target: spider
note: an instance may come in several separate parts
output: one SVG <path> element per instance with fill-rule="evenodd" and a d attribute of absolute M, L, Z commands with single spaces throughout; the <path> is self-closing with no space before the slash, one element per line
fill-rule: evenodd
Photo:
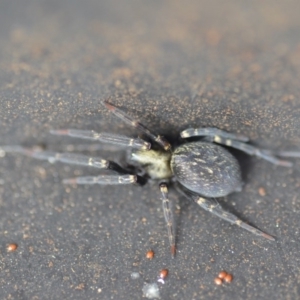
<path fill-rule="evenodd" d="M 242 187 L 241 170 L 237 160 L 224 146 L 230 147 L 261 158 L 279 166 L 292 167 L 292 163 L 275 157 L 300 157 L 300 152 L 284 151 L 274 153 L 269 150 L 263 150 L 247 143 L 249 139 L 243 135 L 230 133 L 213 127 L 205 128 L 190 128 L 179 133 L 184 142 L 174 147 L 162 136 L 153 133 L 141 123 L 133 119 L 121 110 L 106 101 L 102 102 L 110 112 L 126 123 L 138 129 L 154 143 L 152 143 L 140 138 L 133 138 L 122 135 L 75 129 L 51 130 L 49 133 L 60 136 L 66 136 L 97 141 L 105 143 L 109 143 L 128 148 L 129 154 L 126 162 L 121 164 L 98 157 L 91 157 L 79 154 L 69 153 L 60 153 L 45 151 L 39 148 L 27 148 L 20 146 L 6 146 L 0 147 L 0 153 L 17 152 L 36 159 L 47 160 L 52 163 L 57 162 L 94 167 L 114 171 L 114 175 L 85 176 L 62 180 L 66 184 L 85 184 L 118 185 L 135 184 L 144 185 L 148 179 L 156 180 L 159 186 L 172 257 L 174 257 L 176 251 L 173 218 L 168 195 L 168 184 L 174 181 L 181 192 L 201 207 L 215 215 L 252 233 L 274 242 L 274 237 L 244 222 L 233 214 L 224 210 L 215 198 L 224 197 L 232 193 L 241 191 Z M 199 141 L 185 141 L 192 137 L 199 137 Z"/>

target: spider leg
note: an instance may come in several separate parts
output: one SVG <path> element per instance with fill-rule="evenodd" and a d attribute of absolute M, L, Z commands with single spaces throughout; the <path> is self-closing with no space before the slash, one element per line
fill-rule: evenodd
<path fill-rule="evenodd" d="M 75 165 L 89 166 L 101 169 L 107 169 L 118 173 L 118 175 L 111 175 L 89 176 L 72 178 L 63 180 L 63 183 L 70 184 L 98 184 L 113 185 L 120 184 L 118 185 L 137 183 L 141 185 L 145 184 L 145 179 L 143 177 L 136 175 L 131 175 L 124 169 L 115 162 L 95 157 L 91 157 L 79 154 L 69 153 L 62 153 L 46 151 L 42 151 L 40 147 L 32 148 L 27 148 L 20 146 L 2 146 L 0 149 L 0 157 L 7 153 L 18 153 L 37 159 L 44 160 L 48 160 L 50 163 L 59 162 Z"/>
<path fill-rule="evenodd" d="M 146 127 L 144 125 L 128 116 L 126 113 L 105 101 L 104 104 L 111 112 L 126 123 L 136 128 L 142 132 L 147 136 L 157 143 L 166 151 L 170 150 L 171 146 L 169 142 L 162 136 L 154 134 Z"/>
<path fill-rule="evenodd" d="M 280 151 L 276 152 L 276 154 L 277 155 L 281 157 L 291 157 L 300 158 L 300 151 Z"/>
<path fill-rule="evenodd" d="M 220 205 L 219 203 L 214 200 L 209 198 L 205 198 L 195 195 L 192 196 L 193 201 L 197 203 L 199 205 L 204 209 L 221 218 L 229 222 L 245 229 L 254 234 L 265 238 L 274 242 L 275 238 L 249 225 L 241 220 L 233 214 L 224 210 Z"/>
<path fill-rule="evenodd" d="M 166 184 L 165 183 L 161 183 L 163 184 L 160 184 L 160 189 L 162 197 L 162 201 L 164 216 L 166 221 L 168 232 L 168 236 L 171 249 L 171 254 L 173 258 L 174 258 L 176 251 L 175 242 L 174 225 L 172 211 L 170 207 L 170 204 L 168 196 L 168 189 Z"/>
<path fill-rule="evenodd" d="M 201 136 L 212 137 L 219 136 L 226 139 L 230 139 L 245 142 L 249 141 L 249 138 L 245 136 L 238 134 L 229 133 L 225 131 L 212 127 L 209 127 L 205 128 L 190 128 L 183 131 L 180 134 L 182 138 L 187 138 L 197 136 Z"/>
<path fill-rule="evenodd" d="M 20 146 L 0 146 L 0 152 L 6 153 L 19 153 L 36 159 L 43 160 L 47 160 L 51 163 L 60 162 L 75 165 L 89 166 L 101 169 L 107 169 L 123 174 L 129 173 L 116 163 L 101 158 L 95 157 L 91 157 L 84 155 L 72 153 L 62 153 L 47 151 L 42 151 L 40 147 L 32 148 L 27 148 Z"/>
<path fill-rule="evenodd" d="M 61 130 L 51 130 L 50 133 L 55 135 L 64 136 L 76 137 L 78 138 L 91 140 L 123 146 L 137 149 L 142 150 L 148 150 L 151 148 L 151 144 L 139 138 L 132 138 L 121 135 L 114 134 L 108 133 L 98 133 L 92 130 L 85 130 L 67 129 L 63 129 Z"/>
<path fill-rule="evenodd" d="M 257 148 L 257 147 L 244 143 L 250 140 L 246 137 L 241 135 L 229 133 L 223 131 L 216 128 L 199 128 L 195 129 L 191 128 L 181 132 L 181 138 L 187 138 L 195 136 L 202 136 L 206 137 L 205 140 L 213 142 L 220 144 L 240 150 L 250 155 L 254 155 L 270 162 L 276 165 L 290 167 L 293 165 L 292 162 L 282 160 L 276 157 L 271 151 Z M 279 152 L 275 154 L 281 156 L 291 157 L 295 157 L 297 152 L 293 152 L 289 154 L 288 152 Z M 298 154 L 300 157 L 300 152 Z"/>
<path fill-rule="evenodd" d="M 129 184 L 138 183 L 139 176 L 135 175 L 102 175 L 98 176 L 87 176 L 64 179 L 63 182 L 65 184 L 87 184 L 94 185 L 92 184 L 109 185 L 124 185 Z"/>
<path fill-rule="evenodd" d="M 219 136 L 215 136 L 213 141 L 216 143 L 220 144 L 240 150 L 250 155 L 259 157 L 272 163 L 279 166 L 290 167 L 292 167 L 293 163 L 285 160 L 282 160 L 273 155 L 271 151 L 257 148 L 257 147 L 247 144 L 246 144 L 242 142 L 229 139 L 225 139 Z"/>

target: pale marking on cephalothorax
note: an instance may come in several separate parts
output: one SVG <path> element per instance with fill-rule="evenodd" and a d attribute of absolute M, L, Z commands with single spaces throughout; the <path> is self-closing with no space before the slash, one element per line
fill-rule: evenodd
<path fill-rule="evenodd" d="M 170 165 L 171 154 L 172 153 L 153 150 L 148 150 L 150 151 L 133 151 L 131 154 L 131 160 L 136 162 L 142 166 L 143 166 L 149 176 L 153 179 L 167 179 L 173 176 L 172 171 Z"/>

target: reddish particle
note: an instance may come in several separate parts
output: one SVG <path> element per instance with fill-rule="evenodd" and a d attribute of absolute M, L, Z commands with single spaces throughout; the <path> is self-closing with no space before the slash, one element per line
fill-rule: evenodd
<path fill-rule="evenodd" d="M 226 283 L 231 283 L 233 279 L 233 276 L 225 271 L 221 271 L 218 275 L 218 277 L 216 277 L 214 281 L 215 281 L 215 284 L 220 285 L 223 283 L 223 279 Z"/>
<path fill-rule="evenodd" d="M 231 274 L 227 274 L 224 278 L 224 281 L 228 283 L 231 283 L 233 279 L 233 276 Z"/>
<path fill-rule="evenodd" d="M 262 187 L 260 187 L 258 191 L 260 196 L 263 196 L 261 197 L 266 196 L 266 190 Z"/>
<path fill-rule="evenodd" d="M 154 251 L 150 250 L 146 253 L 146 258 L 151 259 L 149 260 L 153 259 L 154 255 Z"/>
<path fill-rule="evenodd" d="M 13 252 L 17 249 L 18 245 L 13 243 L 9 244 L 8 243 L 7 250 L 9 252 Z"/>
<path fill-rule="evenodd" d="M 218 274 L 218 278 L 223 279 L 226 277 L 227 274 L 228 276 L 227 272 L 223 271 L 222 271 Z"/>
<path fill-rule="evenodd" d="M 160 275 L 159 275 L 161 279 L 165 279 L 168 275 L 168 270 L 167 269 L 163 269 L 160 271 Z"/>
<path fill-rule="evenodd" d="M 215 284 L 217 285 L 221 285 L 223 282 L 221 278 L 217 277 L 214 279 Z"/>

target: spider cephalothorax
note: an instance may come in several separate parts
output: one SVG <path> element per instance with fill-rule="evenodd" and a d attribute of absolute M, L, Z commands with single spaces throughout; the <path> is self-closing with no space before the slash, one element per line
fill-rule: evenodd
<path fill-rule="evenodd" d="M 106 133 L 97 133 L 93 131 L 71 129 L 61 130 L 52 130 L 51 134 L 74 137 L 115 144 L 122 147 L 131 148 L 127 161 L 121 164 L 100 158 L 71 153 L 56 153 L 35 148 L 30 149 L 19 146 L 6 146 L 0 147 L 1 152 L 18 152 L 34 158 L 46 160 L 52 163 L 56 161 L 72 164 L 90 166 L 101 169 L 108 169 L 116 173 L 116 175 L 104 175 L 79 177 L 63 180 L 68 184 L 100 184 L 104 185 L 143 184 L 150 178 L 158 181 L 162 197 L 163 210 L 167 225 L 172 256 L 175 256 L 175 238 L 173 220 L 168 197 L 168 182 L 173 181 L 178 183 L 178 187 L 184 194 L 206 210 L 233 224 L 237 225 L 255 234 L 274 241 L 273 237 L 245 223 L 232 214 L 224 210 L 215 199 L 226 196 L 233 192 L 241 190 L 242 184 L 240 166 L 235 158 L 223 145 L 237 149 L 249 154 L 265 159 L 276 165 L 291 167 L 293 163 L 277 158 L 270 150 L 263 150 L 248 144 L 248 138 L 244 136 L 230 133 L 214 128 L 191 128 L 181 132 L 181 138 L 199 137 L 199 141 L 185 142 L 173 149 L 171 145 L 164 137 L 154 134 L 142 124 L 134 120 L 122 111 L 109 103 L 105 102 L 105 106 L 118 117 L 127 123 L 135 127 L 156 144 L 159 149 L 152 149 L 151 143 L 139 138 L 132 138 L 121 135 Z M 299 152 L 286 152 L 276 152 L 276 156 L 299 156 Z"/>

